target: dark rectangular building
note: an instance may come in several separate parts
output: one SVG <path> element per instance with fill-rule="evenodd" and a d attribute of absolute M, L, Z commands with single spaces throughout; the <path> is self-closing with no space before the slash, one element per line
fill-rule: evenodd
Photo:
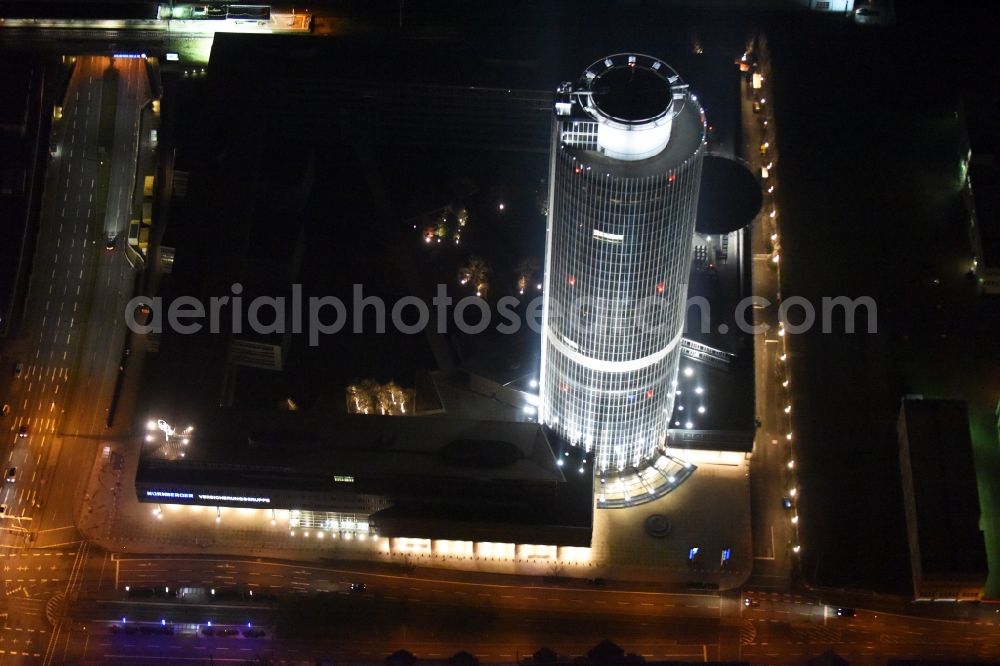
<path fill-rule="evenodd" d="M 984 538 L 980 525 L 980 506 L 966 402 L 957 400 L 906 397 L 902 402 L 898 425 L 900 460 L 915 600 L 978 601 L 982 595 L 988 572 Z"/>
<path fill-rule="evenodd" d="M 196 425 L 179 445 L 163 446 L 160 430 L 154 424 L 136 475 L 136 493 L 141 502 L 302 510 L 351 514 L 367 520 L 371 531 L 379 536 L 575 546 L 590 546 L 593 505 L 591 464 L 559 456 L 551 433 L 539 424 L 432 417 L 340 416 L 294 412 L 254 413 L 223 408 L 196 417 Z"/>

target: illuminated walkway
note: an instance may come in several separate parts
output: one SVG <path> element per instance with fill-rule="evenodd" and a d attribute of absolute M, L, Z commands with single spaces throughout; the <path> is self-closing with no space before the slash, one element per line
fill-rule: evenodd
<path fill-rule="evenodd" d="M 692 475 L 697 468 L 695 465 L 669 454 L 661 454 L 650 464 L 640 469 L 632 468 L 620 472 L 608 471 L 600 474 L 595 481 L 595 493 L 599 508 L 616 508 L 640 505 L 659 498 L 675 489 Z"/>

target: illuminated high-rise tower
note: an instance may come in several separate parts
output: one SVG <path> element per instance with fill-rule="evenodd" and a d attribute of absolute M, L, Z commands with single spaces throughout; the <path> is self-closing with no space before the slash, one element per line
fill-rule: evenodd
<path fill-rule="evenodd" d="M 597 471 L 643 465 L 664 443 L 674 402 L 674 385 L 678 368 L 706 127 L 703 109 L 676 72 L 662 61 L 640 54 L 618 54 L 589 65 L 577 82 L 560 85 L 556 101 L 550 167 L 550 204 L 546 242 L 544 308 L 540 382 L 540 418 L 573 444 L 594 452 Z"/>

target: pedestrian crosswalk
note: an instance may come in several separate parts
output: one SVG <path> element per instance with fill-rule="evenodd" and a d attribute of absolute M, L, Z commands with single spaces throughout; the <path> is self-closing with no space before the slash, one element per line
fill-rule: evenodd
<path fill-rule="evenodd" d="M 792 631 L 796 639 L 806 643 L 817 644 L 828 644 L 843 643 L 842 631 L 838 628 L 827 626 L 815 625 L 817 626 L 804 626 L 792 627 Z"/>
<path fill-rule="evenodd" d="M 745 620 L 741 628 L 740 633 L 741 645 L 752 645 L 755 641 L 757 633 L 755 623 L 751 620 Z"/>

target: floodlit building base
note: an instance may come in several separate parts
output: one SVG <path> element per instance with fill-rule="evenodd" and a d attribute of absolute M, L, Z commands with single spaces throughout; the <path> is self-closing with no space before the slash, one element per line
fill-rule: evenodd
<path fill-rule="evenodd" d="M 723 451 L 701 450 L 692 449 L 688 450 L 683 450 L 667 449 L 668 455 L 672 455 L 685 460 L 696 465 L 717 465 L 738 466 L 744 464 L 748 457 L 746 452 L 740 451 Z"/>

